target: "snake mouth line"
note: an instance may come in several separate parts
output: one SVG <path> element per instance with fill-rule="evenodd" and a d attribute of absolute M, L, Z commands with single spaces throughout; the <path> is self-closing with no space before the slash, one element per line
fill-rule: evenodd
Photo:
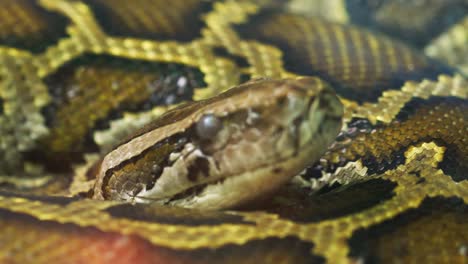
<path fill-rule="evenodd" d="M 199 195 L 204 192 L 207 187 L 211 185 L 222 184 L 223 184 L 224 181 L 228 179 L 228 177 L 224 177 L 226 178 L 219 179 L 212 182 L 202 184 L 191 187 L 185 190 L 184 191 L 172 196 L 171 198 L 163 199 L 157 199 L 145 196 L 141 196 L 137 195 L 134 196 L 135 200 L 141 202 L 143 201 L 148 202 L 154 202 L 163 204 L 167 205 L 176 204 L 177 202 L 178 201 L 183 200 L 187 200 L 193 197 L 195 197 Z"/>

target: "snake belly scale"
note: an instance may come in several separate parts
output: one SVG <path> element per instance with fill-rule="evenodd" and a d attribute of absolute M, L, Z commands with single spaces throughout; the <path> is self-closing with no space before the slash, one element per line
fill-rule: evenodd
<path fill-rule="evenodd" d="M 464 7 L 455 0 L 442 7 L 432 2 L 427 9 L 409 6 L 404 12 L 415 12 L 413 30 L 422 36 L 416 43 L 396 39 L 402 37 L 388 26 L 407 19 L 388 16 L 385 10 L 399 10 L 400 1 L 386 0 L 376 6 L 361 0 L 366 9 L 359 9 L 354 1 L 299 1 L 249 0 L 236 1 L 160 0 L 111 1 L 101 0 L 10 0 L 0 2 L 0 187 L 0 263 L 380 263 L 410 262 L 463 263 L 468 262 L 468 84 L 462 58 L 459 68 L 428 57 L 413 47 L 425 47 L 429 55 L 446 54 L 442 39 L 468 42 L 465 18 L 454 16 L 462 22 L 437 31 L 438 39 L 422 30 L 430 14 Z M 374 13 L 372 31 L 364 28 L 362 10 Z M 333 11 L 333 23 L 326 17 L 328 7 Z M 376 32 L 383 27 L 385 33 L 396 33 L 392 37 Z M 421 42 L 436 39 L 434 44 Z"/>

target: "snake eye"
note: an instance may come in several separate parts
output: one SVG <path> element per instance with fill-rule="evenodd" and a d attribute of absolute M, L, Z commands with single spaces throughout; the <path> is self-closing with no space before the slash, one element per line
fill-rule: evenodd
<path fill-rule="evenodd" d="M 220 119 L 214 115 L 212 114 L 204 114 L 198 121 L 196 125 L 196 131 L 198 136 L 202 139 L 210 139 L 216 136 L 218 132 L 222 129 L 222 123 Z"/>

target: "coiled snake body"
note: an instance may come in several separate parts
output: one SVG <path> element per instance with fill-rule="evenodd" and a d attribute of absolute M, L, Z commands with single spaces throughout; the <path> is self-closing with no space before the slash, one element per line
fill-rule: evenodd
<path fill-rule="evenodd" d="M 431 59 L 400 41 L 355 26 L 297 13 L 287 6 L 296 1 L 230 1 L 160 0 L 114 1 L 21 0 L 1 2 L 0 47 L 0 263 L 300 263 L 409 262 L 466 263 L 468 247 L 468 102 L 468 83 L 462 73 L 465 69 Z M 351 1 L 330 1 L 343 8 L 356 8 Z M 467 33 L 458 27 L 452 30 L 467 41 Z M 431 54 L 437 47 L 437 42 L 426 49 Z"/>

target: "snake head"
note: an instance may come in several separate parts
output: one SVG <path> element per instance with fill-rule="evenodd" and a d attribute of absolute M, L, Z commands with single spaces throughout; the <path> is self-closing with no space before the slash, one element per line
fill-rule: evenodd
<path fill-rule="evenodd" d="M 328 84 L 317 78 L 302 77 L 293 79 L 271 80 L 255 80 L 230 89 L 226 92 L 212 98 L 185 104 L 168 112 L 149 126 L 104 156 L 97 176 L 93 198 L 119 200 L 141 203 L 160 203 L 191 208 L 214 209 L 225 209 L 242 205 L 273 192 L 319 158 L 334 140 L 340 129 L 343 111 L 341 103 Z"/>

